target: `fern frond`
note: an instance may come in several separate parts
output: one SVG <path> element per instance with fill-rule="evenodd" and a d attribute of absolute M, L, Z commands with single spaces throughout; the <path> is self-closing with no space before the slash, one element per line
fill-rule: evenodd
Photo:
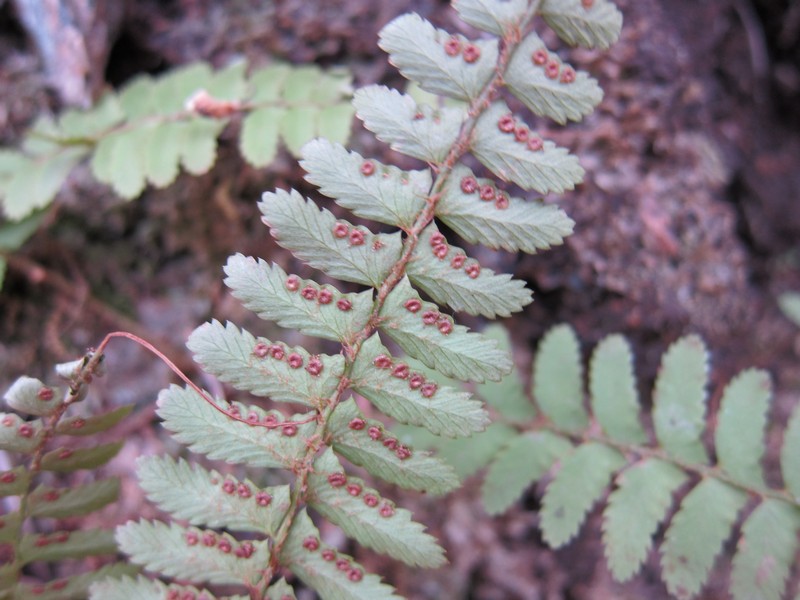
<path fill-rule="evenodd" d="M 2 427 L 0 427 L 0 450 L 25 454 L 30 454 L 37 446 L 42 436 L 43 428 L 43 422 L 39 419 L 35 419 L 28 421 L 23 420 L 21 417 L 13 413 L 0 413 L 0 423 L 2 423 Z"/>
<path fill-rule="evenodd" d="M 14 171 L 14 176 L 9 178 L 0 193 L 3 201 L 2 206 L 4 215 L 13 221 L 22 219 L 39 209 L 46 207 L 60 190 L 69 174 L 86 157 L 86 151 L 80 148 L 70 148 L 52 156 L 44 156 L 28 157 L 21 154 Z"/>
<path fill-rule="evenodd" d="M 133 411 L 133 405 L 125 405 L 102 414 L 89 416 L 78 416 L 65 418 L 60 421 L 56 427 L 55 432 L 61 435 L 83 437 L 97 434 L 108 430 L 120 422 Z"/>
<path fill-rule="evenodd" d="M 8 543 L 17 540 L 18 542 L 20 535 L 20 528 L 22 520 L 21 514 L 17 511 L 5 514 L 0 525 L 0 541 L 3 543 Z M 16 582 L 9 576 L 6 587 L 10 587 Z M 1 585 L 0 589 L 4 589 Z"/>
<path fill-rule="evenodd" d="M 325 600 L 402 600 L 394 592 L 393 588 L 381 582 L 378 576 L 364 571 L 363 567 L 346 555 L 321 545 L 319 532 L 303 510 L 294 521 L 281 557 L 302 581 L 319 592 Z"/>
<path fill-rule="evenodd" d="M 538 432 L 515 436 L 495 455 L 488 470 L 482 486 L 482 498 L 488 514 L 499 514 L 508 509 L 530 485 L 542 478 L 556 462 L 564 457 L 572 450 L 572 446 L 562 437 L 545 432 Z"/>
<path fill-rule="evenodd" d="M 322 136 L 344 143 L 348 139 L 353 110 L 348 98 L 352 92 L 349 73 L 340 68 L 324 71 L 313 65 L 296 67 L 284 64 L 276 64 L 257 71 L 250 78 L 251 95 L 250 102 L 255 105 L 267 105 L 248 114 L 242 122 L 241 150 L 247 159 L 255 166 L 265 166 L 273 161 L 278 137 L 268 131 L 273 124 L 267 124 L 265 139 L 260 136 L 258 126 L 271 117 L 278 126 L 278 130 L 288 149 L 296 156 L 307 141 L 317 136 Z M 246 141 L 244 135 L 252 131 L 252 135 Z"/>
<path fill-rule="evenodd" d="M 201 597 L 203 593 L 208 600 L 217 600 L 218 597 L 211 594 L 206 590 L 200 590 L 194 586 L 173 584 L 167 585 L 157 580 L 148 579 L 141 575 L 136 578 L 127 575 L 120 578 L 109 577 L 92 584 L 90 590 L 90 600 L 129 600 L 133 599 L 140 600 L 162 600 L 172 594 L 179 598 L 184 597 Z M 248 600 L 245 596 L 235 595 L 237 596 L 226 596 L 224 600 Z"/>
<path fill-rule="evenodd" d="M 88 556 L 112 554 L 117 551 L 113 533 L 107 530 L 93 529 L 86 529 L 79 531 L 59 531 L 43 534 L 33 534 L 23 535 L 19 541 L 16 560 L 22 565 L 37 561 L 47 561 L 52 562 L 70 558 L 80 558 Z"/>
<path fill-rule="evenodd" d="M 246 63 L 237 62 L 215 73 L 206 62 L 187 65 L 155 78 L 147 75 L 134 79 L 118 93 L 107 93 L 88 111 L 65 111 L 56 122 L 41 120 L 30 129 L 21 150 L 5 150 L 0 153 L 0 199 L 5 217 L 16 221 L 50 204 L 72 170 L 87 158 L 95 179 L 109 185 L 118 195 L 128 199 L 138 196 L 148 184 L 164 188 L 173 182 L 182 168 L 193 174 L 206 173 L 216 161 L 218 137 L 232 115 L 243 114 L 240 142 L 241 155 L 254 167 L 263 167 L 274 161 L 281 139 L 295 156 L 306 142 L 320 134 L 342 143 L 347 141 L 353 109 L 348 100 L 352 92 L 349 75 L 340 69 L 325 71 L 313 66 L 297 67 L 279 64 L 255 71 L 248 78 Z"/>
<path fill-rule="evenodd" d="M 671 522 L 661 549 L 662 575 L 670 592 L 678 597 L 689 598 L 697 594 L 706 580 L 717 554 L 721 549 L 723 543 L 731 534 L 731 529 L 739 511 L 743 508 L 747 498 L 743 492 L 715 479 L 708 479 L 701 482 L 688 493 L 681 503 L 679 510 Z"/>
<path fill-rule="evenodd" d="M 511 439 L 516 438 L 517 433 L 513 428 L 498 422 L 493 422 L 485 430 L 468 438 L 448 439 L 434 435 L 426 429 L 401 425 L 397 425 L 392 430 L 401 441 L 421 449 L 436 450 L 438 458 L 455 472 L 456 481 L 463 480 L 473 475 L 486 466 L 494 457 Z"/>
<path fill-rule="evenodd" d="M 592 356 L 589 377 L 590 398 L 592 412 L 604 431 L 613 439 L 625 443 L 643 443 L 647 439 L 638 417 L 639 404 L 633 370 L 633 357 L 629 344 L 622 336 L 614 335 L 605 338 L 596 348 Z"/>
<path fill-rule="evenodd" d="M 578 338 L 569 326 L 558 326 L 551 329 L 541 341 L 533 366 L 533 393 L 542 412 L 558 426 L 570 430 L 581 429 L 587 425 L 588 418 L 584 405 L 583 381 Z"/>
<path fill-rule="evenodd" d="M 15 411 L 39 417 L 28 421 L 15 413 L 0 413 L 0 448 L 7 452 L 23 454 L 17 466 L 0 473 L 0 497 L 13 498 L 16 510 L 8 511 L 0 519 L 0 542 L 6 546 L 6 561 L 0 568 L 0 599 L 18 598 L 77 599 L 85 597 L 89 586 L 103 577 L 135 573 L 135 568 L 119 565 L 108 565 L 92 573 L 71 570 L 72 576 L 47 582 L 21 581 L 31 562 L 51 562 L 117 554 L 112 531 L 86 527 L 73 531 L 75 518 L 90 514 L 116 501 L 121 490 L 118 479 L 97 479 L 68 487 L 51 474 L 44 475 L 43 471 L 66 473 L 82 469 L 95 469 L 112 459 L 122 447 L 121 442 L 74 448 L 71 444 L 48 451 L 57 435 L 81 433 L 83 437 L 107 430 L 130 412 L 131 407 L 121 407 L 111 412 L 88 417 L 79 413 L 65 419 L 67 411 L 77 410 L 87 393 L 87 383 L 101 374 L 101 355 L 90 354 L 82 359 L 56 367 L 56 373 L 68 382 L 66 388 L 48 385 L 37 379 L 24 376 L 17 379 L 3 396 L 6 405 Z"/>
<path fill-rule="evenodd" d="M 285 579 L 281 578 L 273 584 L 267 589 L 267 598 L 270 600 L 296 600 L 293 588 L 287 583 Z"/>
<path fill-rule="evenodd" d="M 158 412 L 176 440 L 207 457 L 252 468 L 265 467 L 289 470 L 295 479 L 268 522 L 258 522 L 251 499 L 229 493 L 242 485 L 253 494 L 254 483 L 174 461 L 146 461 L 140 475 L 153 500 L 173 516 L 210 527 L 243 528 L 259 537 L 261 571 L 237 571 L 227 558 L 206 573 L 189 574 L 188 563 L 206 565 L 210 559 L 196 543 L 189 550 L 180 539 L 214 535 L 230 548 L 235 541 L 226 534 L 151 523 L 130 524 L 118 531 L 122 547 L 138 562 L 167 576 L 240 584 L 255 598 L 272 598 L 288 587 L 277 577 L 287 569 L 324 599 L 397 598 L 393 590 L 336 549 L 325 546 L 306 509 L 313 509 L 359 543 L 412 565 L 435 567 L 445 563 L 444 551 L 405 510 L 345 470 L 340 458 L 365 469 L 369 475 L 406 488 L 440 496 L 459 485 L 458 474 L 443 461 L 415 448 L 377 418 L 367 418 L 349 392 L 354 392 L 385 417 L 417 426 L 438 445 L 442 436 L 475 436 L 460 442 L 462 450 L 479 449 L 482 457 L 463 461 L 458 473 L 470 472 L 504 446 L 503 459 L 493 466 L 491 478 L 505 490 L 485 496 L 499 512 L 535 480 L 563 460 L 547 500 L 547 538 L 569 540 L 624 460 L 620 451 L 603 445 L 575 449 L 562 432 L 519 434 L 513 426 L 497 423 L 487 428 L 488 414 L 479 401 L 449 378 L 481 384 L 480 390 L 509 390 L 510 398 L 493 404 L 514 423 L 539 414 L 519 386 L 492 385 L 513 369 L 511 358 L 494 331 L 486 335 L 470 331 L 439 307 L 492 318 L 520 311 L 533 299 L 524 282 L 482 266 L 446 237 L 442 222 L 469 242 L 515 251 L 535 252 L 561 243 L 575 225 L 559 208 L 508 196 L 495 182 L 499 179 L 545 193 L 572 189 L 584 176 L 576 157 L 544 140 L 511 115 L 503 94 L 516 94 L 534 113 L 562 121 L 584 117 L 601 98 L 596 81 L 558 62 L 557 68 L 574 76 L 554 83 L 539 71 L 526 73 L 524 67 L 543 46 L 538 37 L 525 37 L 544 5 L 538 1 L 463 0 L 457 5 L 467 21 L 495 35 L 477 41 L 439 29 L 417 14 L 398 17 L 380 32 L 380 45 L 417 91 L 445 95 L 432 103 L 376 84 L 355 92 L 352 105 L 365 127 L 394 150 L 429 163 L 425 170 L 405 171 L 349 151 L 334 141 L 314 140 L 301 149 L 308 180 L 342 208 L 389 226 L 380 233 L 339 216 L 294 189 L 264 193 L 258 207 L 276 243 L 325 276 L 369 287 L 364 291 L 344 294 L 337 287 L 286 273 L 282 267 L 238 255 L 228 261 L 226 283 L 245 306 L 283 327 L 340 344 L 340 352 L 318 357 L 213 320 L 191 335 L 188 345 L 205 370 L 238 389 L 261 396 L 258 402 L 298 402 L 309 410 L 286 419 L 274 410 L 212 398 L 192 385 L 161 392 Z M 554 346 L 548 367 L 566 357 L 567 366 L 536 375 L 538 389 L 550 399 L 540 411 L 576 433 L 587 425 L 577 341 L 560 348 Z M 281 118 L 308 133 L 314 120 L 306 106 L 282 111 Z M 297 96 L 312 100 L 315 81 L 310 71 L 292 70 Z M 271 113 L 254 112 L 249 122 L 263 125 L 270 144 L 282 129 L 266 122 Z M 490 172 L 477 177 L 467 166 L 469 153 Z M 390 338 L 409 358 L 394 357 L 381 338 Z M 582 482 L 577 473 L 585 466 L 595 469 L 594 477 Z M 568 13 L 563 29 L 583 27 Z M 536 459 L 520 463 L 520 451 L 534 453 Z M 163 535 L 172 541 L 159 548 L 154 536 Z M 572 501 L 569 490 L 577 485 L 582 493 Z M 234 91 L 243 79 L 230 72 Z M 256 139 L 246 124 L 243 139 Z"/>
<path fill-rule="evenodd" d="M 707 454 L 700 439 L 705 422 L 706 385 L 708 353 L 701 339 L 696 336 L 688 336 L 673 344 L 662 358 L 661 367 L 654 392 L 653 422 L 656 434 L 660 444 L 671 454 L 688 461 L 695 462 L 707 460 Z"/>
<path fill-rule="evenodd" d="M 138 570 L 135 566 L 121 564 L 105 565 L 94 571 L 52 581 L 46 584 L 30 584 L 20 585 L 18 589 L 20 598 L 37 598 L 37 600 L 81 600 L 87 598 L 90 586 L 102 581 L 106 578 L 128 576 L 135 574 Z"/>
<path fill-rule="evenodd" d="M 787 489 L 796 500 L 800 500 L 800 404 L 793 411 L 784 434 L 784 439 L 780 454 L 781 464 L 781 473 Z"/>
<path fill-rule="evenodd" d="M 281 136 L 290 137 L 292 133 L 290 128 L 288 131 L 281 125 L 288 122 L 286 109 L 278 106 L 268 106 L 255 109 L 243 118 L 241 126 L 240 151 L 245 160 L 255 166 L 263 167 L 273 162 L 278 155 L 279 143 Z M 291 137 L 291 150 L 297 153 L 297 140 Z M 295 125 L 294 118 L 291 124 Z"/>
<path fill-rule="evenodd" d="M 23 466 L 19 466 L 12 469 L 0 473 L 0 497 L 5 497 L 19 494 L 28 489 L 31 479 L 31 473 Z"/>
<path fill-rule="evenodd" d="M 209 119 L 201 118 L 187 123 L 170 123 L 161 131 L 154 125 L 111 133 L 99 142 L 90 163 L 93 175 L 101 182 L 111 186 L 115 193 L 124 198 L 135 198 L 143 192 L 148 181 L 154 185 L 170 183 L 178 174 L 180 165 L 190 173 L 198 175 L 207 171 L 214 162 L 216 154 L 216 139 L 224 127 L 224 123 Z M 143 154 L 142 148 L 148 149 Z"/>
<path fill-rule="evenodd" d="M 454 0 L 453 5 L 458 12 L 461 19 L 476 28 L 500 36 L 519 30 L 522 24 L 529 20 L 531 7 L 529 0 L 509 0 L 505 2 L 496 2 L 484 0 Z"/>
<path fill-rule="evenodd" d="M 46 517 L 59 519 L 84 515 L 96 511 L 113 502 L 118 498 L 120 490 L 119 480 L 114 479 L 105 479 L 70 488 L 62 489 L 40 486 L 33 490 L 28 499 L 29 516 L 34 517 Z"/>
<path fill-rule="evenodd" d="M 524 384 L 520 378 L 513 375 L 505 377 L 498 382 L 488 381 L 475 386 L 479 395 L 506 420 L 515 423 L 528 423 L 536 417 L 537 411 L 534 405 L 529 399 L 526 393 Z M 512 347 L 507 331 L 500 325 L 491 325 L 483 330 L 483 335 L 496 341 L 499 348 L 511 353 Z"/>
<path fill-rule="evenodd" d="M 660 547 L 662 576 L 670 593 L 681 599 L 698 596 L 719 554 L 750 499 L 754 510 L 742 519 L 741 532 L 733 560 L 730 589 L 736 600 L 755 598 L 782 599 L 800 531 L 800 502 L 796 493 L 800 424 L 800 408 L 796 408 L 785 430 L 780 458 L 786 489 L 768 488 L 764 474 L 765 435 L 771 392 L 768 374 L 751 368 L 738 374 L 722 391 L 719 409 L 711 418 L 705 415 L 708 354 L 702 340 L 693 334 L 676 341 L 663 356 L 654 391 L 653 423 L 657 440 L 651 440 L 642 425 L 629 344 L 619 335 L 608 336 L 594 349 L 588 380 L 591 414 L 584 406 L 582 367 L 577 337 L 572 329 L 562 324 L 550 330 L 541 341 L 533 366 L 532 409 L 528 422 L 519 418 L 523 400 L 517 399 L 507 416 L 518 428 L 505 426 L 497 436 L 510 440 L 500 444 L 488 435 L 498 424 L 492 425 L 471 444 L 410 434 L 419 447 L 436 447 L 453 465 L 489 465 L 481 493 L 488 512 L 502 512 L 531 485 L 555 471 L 542 496 L 541 525 L 545 541 L 557 548 L 573 538 L 591 507 L 608 493 L 602 524 L 604 551 L 612 574 L 619 582 L 629 579 L 641 569 L 660 527 L 666 531 Z M 482 386 L 478 389 L 493 406 L 502 407 L 507 393 L 524 396 L 519 379 L 515 385 Z M 704 441 L 709 420 L 717 425 L 713 432 L 715 464 L 710 465 Z M 462 477 L 476 470 L 460 466 Z M 677 512 L 667 520 L 677 503 Z"/>
<path fill-rule="evenodd" d="M 741 539 L 738 552 L 734 558 L 731 582 L 731 590 L 736 600 L 755 599 L 777 599 L 783 597 L 786 584 L 798 547 L 797 533 L 800 528 L 800 513 L 796 508 L 777 500 L 764 500 L 744 522 L 741 529 Z"/>
<path fill-rule="evenodd" d="M 619 38 L 622 23 L 622 14 L 614 4 L 608 0 L 594 0 L 586 5 L 580 0 L 543 0 L 541 9 L 543 18 L 552 29 L 564 40 L 570 44 L 591 47 L 607 48 Z"/>
<path fill-rule="evenodd" d="M 625 581 L 632 577 L 640 568 L 652 546 L 652 538 L 673 502 L 673 496 L 688 478 L 682 470 L 671 463 L 655 459 L 646 459 L 620 472 L 615 479 L 616 488 L 610 495 L 603 516 L 603 525 L 605 552 L 611 572 L 618 581 Z"/>
<path fill-rule="evenodd" d="M 296 329 L 305 335 L 340 341 L 350 339 L 368 323 L 373 301 L 371 292 L 343 294 L 332 285 L 319 285 L 314 282 L 287 275 L 280 266 L 238 254 L 230 257 L 225 267 L 226 278 L 225 282 L 235 297 L 242 301 L 243 305 L 258 314 L 262 319 L 271 320 L 288 329 Z"/>
<path fill-rule="evenodd" d="M 717 426 L 715 432 L 715 447 L 719 466 L 735 479 L 757 488 L 764 486 L 763 470 L 760 463 L 765 451 L 764 437 L 767 418 L 767 413 L 772 394 L 770 377 L 766 372 L 754 369 L 742 372 L 726 386 L 717 417 Z"/>
<path fill-rule="evenodd" d="M 114 442 L 90 448 L 80 448 L 76 449 L 66 448 L 59 448 L 44 454 L 41 460 L 41 470 L 65 473 L 83 469 L 94 469 L 105 464 L 117 455 L 123 446 L 123 442 Z"/>
<path fill-rule="evenodd" d="M 546 490 L 541 513 L 541 525 L 544 539 L 553 547 L 559 547 L 571 540 L 576 534 L 591 507 L 596 503 L 607 488 L 613 473 L 624 464 L 624 458 L 618 451 L 605 445 L 588 443 L 580 446 L 562 460 L 561 467 Z"/>
<path fill-rule="evenodd" d="M 55 391 L 37 379 L 26 376 L 22 376 L 15 381 L 3 397 L 7 405 L 18 412 L 30 415 L 45 416 L 52 414 L 59 406 L 58 400 L 54 398 Z"/>

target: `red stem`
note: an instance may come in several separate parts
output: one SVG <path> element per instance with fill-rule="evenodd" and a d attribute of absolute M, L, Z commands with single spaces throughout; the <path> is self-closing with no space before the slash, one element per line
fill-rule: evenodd
<path fill-rule="evenodd" d="M 189 379 L 180 368 L 163 353 L 148 341 L 134 334 L 124 331 L 116 331 L 106 335 L 94 353 L 100 358 L 111 339 L 120 337 L 132 340 L 161 359 L 167 366 L 171 370 L 213 408 L 233 420 L 241 422 L 253 427 L 262 427 L 272 429 L 280 427 L 295 426 L 307 423 L 316 420 L 316 415 L 307 419 L 299 421 L 285 421 L 273 424 L 266 424 L 259 422 L 252 422 L 220 406 L 202 389 Z"/>

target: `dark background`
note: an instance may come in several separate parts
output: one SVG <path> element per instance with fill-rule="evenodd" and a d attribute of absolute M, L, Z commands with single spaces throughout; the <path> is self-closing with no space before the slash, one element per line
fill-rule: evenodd
<path fill-rule="evenodd" d="M 745 365 L 765 366 L 774 375 L 777 390 L 768 442 L 773 459 L 800 383 L 797 330 L 779 311 L 776 300 L 781 291 L 800 290 L 800 209 L 800 3 L 774 0 L 625 0 L 617 2 L 626 17 L 621 38 L 608 52 L 569 50 L 548 37 L 564 56 L 599 79 L 606 95 L 596 112 L 581 123 L 561 128 L 538 120 L 535 125 L 577 154 L 588 173 L 584 184 L 558 200 L 578 224 L 564 246 L 530 257 L 476 250 L 483 262 L 523 277 L 535 293 L 535 303 L 506 322 L 513 334 L 518 365 L 525 371 L 538 338 L 554 323 L 569 321 L 584 341 L 586 354 L 607 333 L 622 332 L 634 343 L 642 391 L 650 388 L 662 352 L 676 337 L 693 331 L 702 334 L 712 351 L 711 408 L 717 406 L 719 386 Z M 230 253 L 254 254 L 308 274 L 290 255 L 272 243 L 254 207 L 262 191 L 293 186 L 308 191 L 296 162 L 285 153 L 266 171 L 245 166 L 237 153 L 235 123 L 221 139 L 217 166 L 204 177 L 181 176 L 174 185 L 125 204 L 82 169 L 72 175 L 44 229 L 22 248 L 0 293 L 0 388 L 24 373 L 48 379 L 51 364 L 78 356 L 113 329 L 132 329 L 156 343 L 203 385 L 211 385 L 192 366 L 183 344 L 191 329 L 210 318 L 230 319 L 263 335 L 272 329 L 244 311 L 223 288 L 221 267 Z M 404 85 L 376 45 L 378 30 L 393 17 L 413 9 L 440 26 L 474 36 L 446 3 L 429 0 L 292 0 L 265 2 L 190 0 L 129 2 L 125 10 L 100 12 L 94 25 L 108 25 L 108 43 L 96 42 L 92 65 L 104 65 L 85 82 L 88 95 L 107 85 L 117 87 L 139 72 L 157 73 L 199 59 L 221 66 L 241 56 L 258 65 L 274 59 L 346 66 L 354 73 L 356 87 L 376 82 Z M 498 520 L 486 517 L 477 499 L 478 482 L 472 481 L 443 502 L 400 493 L 399 499 L 444 542 L 452 564 L 436 572 L 417 572 L 363 552 L 361 558 L 411 598 L 665 598 L 654 554 L 633 584 L 613 584 L 602 558 L 599 521 L 595 513 L 577 541 L 557 552 L 546 551 L 536 528 L 536 493 Z M 153 399 L 173 378 L 157 359 L 129 343 L 116 340 L 108 353 L 108 374 L 90 401 L 96 406 L 136 402 L 140 409 L 122 431 L 130 441 L 111 469 L 130 476 L 136 455 L 176 449 L 153 423 Z M 61 110 L 64 97 L 47 84 L 46 67 L 12 3 L 0 1 L 0 143 L 14 145 L 37 114 Z M 390 151 L 355 123 L 352 144 L 359 152 L 407 167 L 414 163 Z M 130 480 L 121 503 L 103 520 L 153 515 Z M 725 598 L 728 562 L 721 560 L 703 597 Z"/>

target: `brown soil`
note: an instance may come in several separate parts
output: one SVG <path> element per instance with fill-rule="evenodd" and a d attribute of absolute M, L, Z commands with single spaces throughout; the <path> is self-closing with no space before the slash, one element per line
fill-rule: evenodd
<path fill-rule="evenodd" d="M 565 50 L 565 55 L 600 79 L 606 97 L 597 111 L 581 124 L 551 129 L 552 137 L 578 154 L 588 173 L 585 184 L 559 201 L 578 224 L 564 246 L 535 256 L 515 257 L 478 250 L 482 260 L 514 272 L 534 289 L 536 302 L 509 322 L 522 363 L 546 328 L 563 320 L 575 326 L 588 349 L 609 332 L 623 332 L 634 343 L 643 390 L 650 388 L 661 353 L 671 341 L 688 332 L 702 333 L 713 353 L 713 379 L 716 386 L 748 364 L 772 371 L 779 391 L 772 416 L 781 423 L 795 403 L 800 380 L 797 331 L 780 312 L 775 301 L 781 292 L 800 289 L 800 211 L 794 206 L 800 196 L 800 8 L 785 0 L 695 2 L 688 0 L 620 0 L 626 20 L 621 41 L 607 53 Z M 0 299 L 0 389 L 22 373 L 49 378 L 49 365 L 81 354 L 111 330 L 136 328 L 199 379 L 182 344 L 192 328 L 210 318 L 229 319 L 268 336 L 270 324 L 259 323 L 225 293 L 220 267 L 231 252 L 253 254 L 291 267 L 294 259 L 271 242 L 254 205 L 262 190 L 302 185 L 300 168 L 285 154 L 267 171 L 242 167 L 232 134 L 223 138 L 216 168 L 200 179 L 183 175 L 169 190 L 149 191 L 132 203 L 123 203 L 81 171 L 72 176 L 45 231 L 33 238 L 14 261 Z M 297 62 L 346 65 L 355 73 L 356 84 L 402 82 L 375 45 L 379 28 L 395 16 L 413 9 L 440 25 L 468 32 L 445 2 L 349 0 L 214 3 L 209 0 L 146 1 L 129 4 L 105 70 L 108 84 L 119 85 L 138 72 L 157 72 L 200 58 L 219 65 L 238 55 L 260 63 L 270 56 Z M 536 492 L 499 520 L 486 517 L 478 501 L 478 481 L 471 482 L 443 502 L 398 492 L 398 499 L 433 529 L 448 549 L 451 565 L 436 572 L 418 572 L 362 552 L 366 564 L 384 575 L 410 598 L 545 599 L 666 598 L 655 553 L 632 583 L 614 584 L 603 562 L 598 514 L 594 514 L 576 542 L 557 552 L 547 550 L 536 528 Z M 136 455 L 163 450 L 165 439 L 152 417 L 153 398 L 173 379 L 160 361 L 128 343 L 114 342 L 108 356 L 108 375 L 94 392 L 105 405 L 135 402 L 139 411 L 117 471 L 130 476 Z M 14 144 L 34 116 L 60 108 L 58 97 L 47 88 L 40 59 L 17 22 L 11 3 L 0 3 L 0 142 Z M 113 518 L 124 519 L 142 512 L 140 495 L 131 479 Z M 388 161 L 398 158 L 356 125 L 353 146 Z M 702 597 L 725 598 L 728 561 L 721 561 Z"/>

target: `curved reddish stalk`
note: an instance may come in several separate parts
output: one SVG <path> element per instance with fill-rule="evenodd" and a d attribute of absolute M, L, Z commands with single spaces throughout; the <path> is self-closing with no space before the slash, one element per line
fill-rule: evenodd
<path fill-rule="evenodd" d="M 316 415 L 302 421 L 284 421 L 280 423 L 268 424 L 257 422 L 251 422 L 237 414 L 220 406 L 202 389 L 189 379 L 175 363 L 148 341 L 132 333 L 125 331 L 116 331 L 107 334 L 94 352 L 97 361 L 100 360 L 106 347 L 113 338 L 126 338 L 138 344 L 156 356 L 166 364 L 168 368 L 190 387 L 213 408 L 233 420 L 241 422 L 254 427 L 261 427 L 272 429 L 280 427 L 295 426 L 307 423 L 317 419 Z"/>

